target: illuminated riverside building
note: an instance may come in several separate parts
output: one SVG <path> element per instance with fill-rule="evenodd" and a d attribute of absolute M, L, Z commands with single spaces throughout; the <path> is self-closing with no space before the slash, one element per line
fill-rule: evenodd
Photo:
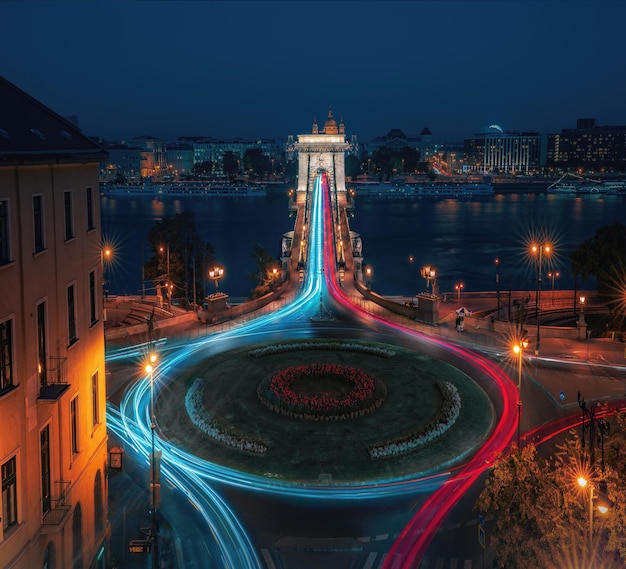
<path fill-rule="evenodd" d="M 626 171 L 626 126 L 596 126 L 596 119 L 578 119 L 576 129 L 563 129 L 559 134 L 547 134 L 547 140 L 546 165 L 551 168 L 559 168 L 565 170 L 581 168 L 598 171 L 611 169 L 622 172 Z"/>
<path fill-rule="evenodd" d="M 497 125 L 491 125 L 485 132 L 476 134 L 473 138 L 464 139 L 464 170 L 468 172 L 519 174 L 527 174 L 540 167 L 540 160 L 541 138 L 540 133 L 528 132 L 517 133 L 513 132 L 505 132 Z"/>
<path fill-rule="evenodd" d="M 0 216 L 0 474 L 2 489 L 0 497 L 0 566 L 4 569 L 82 569 L 106 567 L 110 529 L 108 521 L 106 404 L 103 314 L 103 280 L 98 167 L 106 158 L 106 152 L 69 123 L 0 77 Z"/>

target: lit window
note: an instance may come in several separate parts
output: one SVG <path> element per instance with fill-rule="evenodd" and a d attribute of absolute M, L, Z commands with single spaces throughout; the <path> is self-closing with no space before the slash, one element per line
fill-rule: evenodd
<path fill-rule="evenodd" d="M 68 345 L 72 344 L 77 341 L 76 328 L 76 317 L 75 294 L 75 287 L 73 284 L 67 287 L 67 304 L 68 326 Z"/>
<path fill-rule="evenodd" d="M 0 323 L 0 392 L 1 392 L 13 386 L 13 368 L 12 325 L 12 320 L 7 320 L 7 321 Z"/>
<path fill-rule="evenodd" d="M 74 238 L 73 217 L 72 195 L 72 191 L 64 191 L 64 203 L 65 225 L 65 239 L 66 241 Z"/>
<path fill-rule="evenodd" d="M 17 488 L 16 465 L 16 457 L 14 456 L 2 465 L 1 469 L 2 487 L 2 518 L 3 528 L 5 531 L 17 524 Z"/>
<path fill-rule="evenodd" d="M 0 265 L 9 263 L 11 259 L 10 254 L 9 227 L 9 215 L 8 200 L 0 200 Z"/>

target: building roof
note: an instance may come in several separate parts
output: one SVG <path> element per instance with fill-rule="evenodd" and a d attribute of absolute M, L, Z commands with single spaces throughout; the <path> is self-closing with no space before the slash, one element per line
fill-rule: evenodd
<path fill-rule="evenodd" d="M 51 163 L 102 162 L 107 159 L 107 152 L 100 146 L 80 131 L 74 124 L 60 116 L 0 76 L 0 153 L 0 165 Z"/>

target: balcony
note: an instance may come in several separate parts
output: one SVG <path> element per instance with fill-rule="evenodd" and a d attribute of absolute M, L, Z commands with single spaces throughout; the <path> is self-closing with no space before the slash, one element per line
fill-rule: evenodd
<path fill-rule="evenodd" d="M 56 497 L 51 497 L 47 503 L 48 509 L 43 513 L 42 528 L 42 533 L 52 533 L 59 530 L 66 520 L 71 509 L 70 496 L 70 481 L 54 481 L 54 493 Z"/>
<path fill-rule="evenodd" d="M 48 356 L 46 369 L 45 373 L 40 374 L 40 386 L 38 400 L 56 401 L 65 391 L 69 386 L 66 377 L 66 369 L 65 364 L 68 358 L 62 357 Z"/>

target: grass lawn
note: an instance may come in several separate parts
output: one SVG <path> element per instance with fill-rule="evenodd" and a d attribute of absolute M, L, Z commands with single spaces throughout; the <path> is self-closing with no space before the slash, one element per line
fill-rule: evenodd
<path fill-rule="evenodd" d="M 485 393 L 465 374 L 446 363 L 407 349 L 375 343 L 392 351 L 396 354 L 389 358 L 352 351 L 306 350 L 268 355 L 257 358 L 248 355 L 249 348 L 222 353 L 181 371 L 171 381 L 157 400 L 158 426 L 164 436 L 201 458 L 239 470 L 300 482 L 356 483 L 407 477 L 448 468 L 481 444 L 493 426 L 493 410 Z M 270 411 L 257 398 L 257 387 L 261 381 L 288 367 L 312 363 L 333 363 L 357 368 L 385 383 L 388 395 L 381 407 L 364 416 L 349 420 L 328 422 L 291 419 Z M 432 420 L 441 404 L 441 396 L 436 382 L 449 381 L 457 387 L 462 401 L 460 415 L 453 427 L 437 439 L 405 455 L 373 460 L 367 450 L 369 446 L 417 429 Z M 242 452 L 217 443 L 194 426 L 186 413 L 184 398 L 189 387 L 198 376 L 206 381 L 204 406 L 209 415 L 224 427 L 261 439 L 269 448 L 263 456 Z M 336 343 L 367 343 L 356 340 L 341 340 Z"/>

